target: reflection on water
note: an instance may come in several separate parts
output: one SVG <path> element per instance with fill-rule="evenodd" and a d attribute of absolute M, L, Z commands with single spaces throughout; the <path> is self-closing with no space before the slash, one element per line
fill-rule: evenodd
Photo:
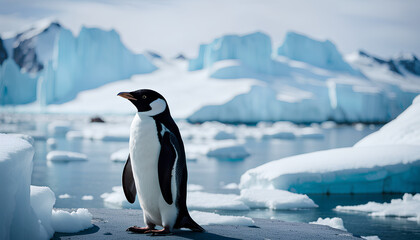
<path fill-rule="evenodd" d="M 120 141 L 97 141 L 82 139 L 67 140 L 64 136 L 56 138 L 56 149 L 85 153 L 88 157 L 88 162 L 49 163 L 45 160 L 49 149 L 46 143 L 46 121 L 36 122 L 23 121 L 5 125 L 0 130 L 4 132 L 12 132 L 31 133 L 36 136 L 35 147 L 34 168 L 32 178 L 32 185 L 48 186 L 54 191 L 57 197 L 55 208 L 74 208 L 78 207 L 95 208 L 105 207 L 100 195 L 106 192 L 111 192 L 112 187 L 121 185 L 121 175 L 124 163 L 110 161 L 110 154 L 128 146 L 128 142 Z M 204 186 L 204 192 L 240 194 L 238 189 L 224 189 L 223 186 L 229 183 L 238 183 L 242 174 L 249 169 L 270 161 L 293 155 L 334 148 L 351 146 L 365 136 L 378 129 L 378 126 L 374 126 L 356 129 L 352 126 L 338 126 L 336 127 L 322 130 L 324 137 L 312 139 L 308 138 L 280 139 L 258 139 L 246 138 L 244 145 L 251 156 L 242 160 L 230 161 L 213 159 L 203 156 L 188 162 L 189 176 L 189 183 Z M 378 194 L 356 195 L 342 195 L 309 195 L 320 208 L 304 210 L 275 211 L 264 209 L 257 209 L 249 211 L 217 211 L 222 214 L 249 216 L 259 218 L 270 218 L 291 221 L 305 222 L 316 221 L 318 217 L 339 217 L 343 219 L 345 227 L 353 234 L 366 236 L 371 235 L 379 235 L 381 239 L 420 239 L 420 229 L 418 223 L 395 218 L 373 218 L 365 214 L 349 214 L 331 210 L 338 205 L 350 205 L 363 204 L 369 201 L 385 202 L 395 198 L 399 198 L 403 195 L 384 195 Z M 82 200 L 83 195 L 92 195 L 94 200 Z M 185 138 L 186 148 L 190 146 L 192 140 Z M 68 194 L 71 198 L 58 198 L 64 194 Z M 122 124 L 128 124 L 129 120 L 124 120 Z"/>

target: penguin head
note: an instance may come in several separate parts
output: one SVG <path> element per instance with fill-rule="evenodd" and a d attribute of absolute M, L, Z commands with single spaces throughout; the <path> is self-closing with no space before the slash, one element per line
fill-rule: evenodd
<path fill-rule="evenodd" d="M 139 113 L 152 117 L 162 113 L 167 109 L 167 104 L 165 98 L 160 94 L 155 91 L 148 89 L 140 89 L 140 90 L 129 92 L 122 92 L 118 93 L 118 96 L 128 99 L 137 109 Z"/>

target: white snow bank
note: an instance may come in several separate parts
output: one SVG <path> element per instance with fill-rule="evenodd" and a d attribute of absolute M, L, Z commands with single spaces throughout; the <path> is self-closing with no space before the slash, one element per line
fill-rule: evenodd
<path fill-rule="evenodd" d="M 190 214 L 191 216 L 198 224 L 203 225 L 237 225 L 250 226 L 254 226 L 254 221 L 250 218 L 242 216 L 229 216 L 221 215 L 214 213 L 195 211 L 191 211 Z"/>
<path fill-rule="evenodd" d="M 69 233 L 73 233 L 81 231 L 93 227 L 91 222 L 92 218 L 92 214 L 88 210 L 83 208 L 80 208 L 75 211 L 69 212 L 61 210 L 53 210 L 51 218 L 52 220 L 52 225 L 55 231 L 58 232 Z"/>
<path fill-rule="evenodd" d="M 414 100 L 412 105 L 408 108 L 394 120 L 384 126 L 378 131 L 369 135 L 361 140 L 354 145 L 357 147 L 377 145 L 394 145 L 399 144 L 420 145 L 420 94 Z"/>
<path fill-rule="evenodd" d="M 32 168 L 32 159 L 34 154 L 34 150 L 31 144 L 27 141 L 19 137 L 6 134 L 0 134 L 0 188 L 2 192 L 0 195 L 0 239 L 47 239 L 46 234 L 42 235 L 38 219 L 30 204 L 30 187 Z M 25 231 L 22 231 L 23 224 L 25 227 Z"/>
<path fill-rule="evenodd" d="M 129 150 L 128 148 L 124 148 L 112 153 L 110 157 L 111 161 L 118 162 L 126 162 L 129 154 Z"/>
<path fill-rule="evenodd" d="M 236 183 L 231 183 L 224 185 L 223 188 L 226 189 L 238 189 L 239 187 L 240 186 Z"/>
<path fill-rule="evenodd" d="M 222 159 L 243 159 L 249 156 L 251 156 L 250 155 L 245 148 L 241 145 L 238 145 L 234 146 L 230 146 L 218 148 L 210 150 L 207 154 L 208 157 L 212 157 Z"/>
<path fill-rule="evenodd" d="M 47 154 L 47 159 L 48 161 L 59 162 L 81 161 L 87 161 L 87 156 L 84 154 L 75 152 L 63 151 L 52 151 Z"/>
<path fill-rule="evenodd" d="M 372 193 L 395 192 L 420 192 L 420 150 L 419 146 L 420 112 L 420 100 L 418 96 L 413 104 L 395 120 L 387 124 L 379 131 L 361 140 L 355 147 L 343 148 L 321 151 L 289 157 L 267 163 L 244 173 L 241 178 L 240 189 L 253 188 L 273 188 L 302 193 Z"/>
<path fill-rule="evenodd" d="M 347 231 L 343 224 L 343 220 L 341 218 L 335 217 L 333 218 L 329 218 L 321 219 L 323 218 L 318 218 L 317 221 L 311 222 L 309 223 L 311 224 L 324 225 L 329 226 L 333 228 L 345 231 Z"/>
<path fill-rule="evenodd" d="M 390 203 L 385 203 L 369 202 L 365 204 L 353 206 L 338 206 L 333 210 L 344 212 L 362 212 L 369 213 L 369 215 L 374 217 L 378 216 L 383 217 L 402 217 L 407 218 L 410 220 L 418 221 L 420 218 L 420 194 L 416 194 L 414 195 L 405 193 L 402 199 L 392 199 Z"/>
<path fill-rule="evenodd" d="M 286 191 L 281 190 L 259 189 L 246 189 L 241 191 L 239 199 L 251 208 L 267 208 L 275 210 L 286 209 L 293 209 L 310 208 L 319 207 L 306 195 L 293 193 Z"/>
<path fill-rule="evenodd" d="M 368 240 L 381 240 L 378 236 L 374 235 L 376 236 L 361 236 L 361 238 Z"/>

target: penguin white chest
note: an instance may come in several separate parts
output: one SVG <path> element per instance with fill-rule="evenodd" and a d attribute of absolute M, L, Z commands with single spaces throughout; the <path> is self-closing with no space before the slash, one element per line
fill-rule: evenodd
<path fill-rule="evenodd" d="M 151 117 L 137 114 L 133 120 L 130 131 L 130 140 L 129 145 L 131 162 L 133 170 L 133 174 L 137 191 L 140 204 L 144 212 L 145 221 L 161 226 L 174 224 L 177 216 L 177 210 L 174 204 L 168 205 L 163 197 L 160 189 L 158 171 L 158 164 L 161 146 L 159 139 L 155 120 Z"/>

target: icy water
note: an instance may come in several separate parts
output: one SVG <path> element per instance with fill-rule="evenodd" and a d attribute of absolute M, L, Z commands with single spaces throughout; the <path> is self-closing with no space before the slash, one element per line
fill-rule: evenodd
<path fill-rule="evenodd" d="M 63 136 L 55 137 L 57 150 L 64 150 L 85 153 L 89 161 L 81 162 L 55 163 L 46 161 L 46 155 L 50 150 L 46 141 L 48 137 L 47 131 L 48 117 L 44 117 L 42 121 L 31 121 L 27 120 L 5 124 L 4 120 L 0 132 L 10 132 L 29 133 L 35 136 L 35 148 L 34 167 L 32 179 L 32 185 L 48 186 L 55 192 L 57 199 L 55 207 L 60 208 L 101 208 L 105 207 L 103 200 L 100 195 L 106 192 L 112 192 L 112 187 L 121 185 L 121 175 L 124 163 L 110 161 L 110 154 L 128 146 L 127 141 L 100 141 L 81 139 L 68 140 Z M 189 183 L 203 186 L 203 192 L 240 194 L 238 189 L 223 189 L 224 185 L 230 183 L 238 183 L 242 174 L 247 170 L 273 160 L 288 156 L 333 148 L 351 146 L 365 136 L 377 130 L 379 126 L 356 127 L 352 126 L 341 125 L 326 129 L 320 128 L 325 137 L 319 138 L 269 139 L 246 139 L 244 145 L 251 155 L 247 158 L 240 160 L 221 160 L 204 157 L 200 157 L 193 161 L 187 161 L 189 173 Z M 218 211 L 219 214 L 238 215 L 260 218 L 273 218 L 287 221 L 306 222 L 315 221 L 320 217 L 341 217 L 348 231 L 356 235 L 365 236 L 377 235 L 382 239 L 420 239 L 420 224 L 403 219 L 393 218 L 373 218 L 365 214 L 352 214 L 332 211 L 338 205 L 351 205 L 364 204 L 370 201 L 383 202 L 388 202 L 392 199 L 401 198 L 401 194 L 391 195 L 372 194 L 360 195 L 309 195 L 320 208 L 301 210 L 275 210 L 259 209 L 248 211 Z M 81 200 L 84 195 L 93 196 L 93 200 Z M 72 119 L 74 130 L 81 126 L 73 123 L 80 121 Z M 63 194 L 69 194 L 71 198 L 58 198 Z M 186 139 L 186 147 L 189 148 L 188 139 Z M 126 125 L 130 120 L 121 122 Z M 87 122 L 80 125 L 86 126 Z"/>

